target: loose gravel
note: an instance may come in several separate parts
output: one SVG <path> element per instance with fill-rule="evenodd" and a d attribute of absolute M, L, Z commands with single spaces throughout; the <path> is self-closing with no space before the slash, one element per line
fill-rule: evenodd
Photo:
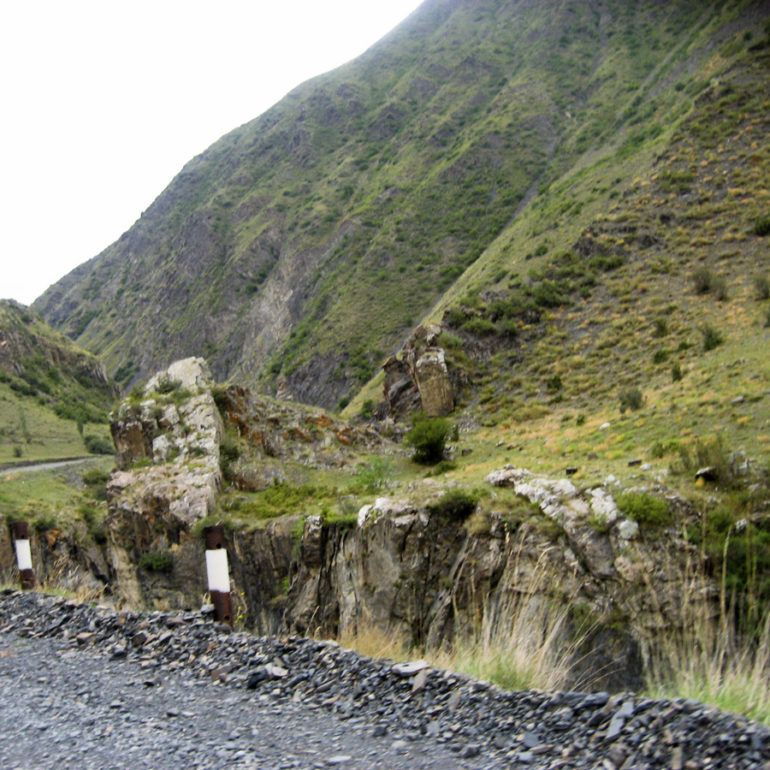
<path fill-rule="evenodd" d="M 267 768 L 519 768 L 763 768 L 770 770 L 770 730 L 753 722 L 686 700 L 652 700 L 632 694 L 507 692 L 453 673 L 429 669 L 424 663 L 399 664 L 369 659 L 331 643 L 299 638 L 278 639 L 234 632 L 199 613 L 151 613 L 116 612 L 43 595 L 6 591 L 0 598 L 0 767 L 7 768 Z"/>

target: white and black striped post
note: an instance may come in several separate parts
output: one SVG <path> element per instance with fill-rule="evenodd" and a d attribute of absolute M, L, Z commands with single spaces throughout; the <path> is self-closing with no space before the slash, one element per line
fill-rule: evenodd
<path fill-rule="evenodd" d="M 208 585 L 211 601 L 214 607 L 215 620 L 232 625 L 232 609 L 228 560 L 224 542 L 224 528 L 219 525 L 204 527 L 204 534 L 206 550 L 206 561 Z"/>
<path fill-rule="evenodd" d="M 30 544 L 28 523 L 23 521 L 17 521 L 12 523 L 11 527 L 13 536 L 21 586 L 22 590 L 32 590 L 35 586 L 35 576 L 32 565 L 31 550 Z"/>

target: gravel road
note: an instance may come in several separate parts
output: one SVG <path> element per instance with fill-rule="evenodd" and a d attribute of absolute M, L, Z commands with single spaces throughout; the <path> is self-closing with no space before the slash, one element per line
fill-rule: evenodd
<path fill-rule="evenodd" d="M 452 672 L 431 669 L 423 660 L 401 664 L 364 657 L 331 642 L 293 637 L 258 637 L 217 624 L 202 612 L 136 613 L 80 604 L 57 597 L 8 590 L 0 591 L 0 769 L 25 770 L 51 768 L 327 768 L 421 768 L 635 770 L 770 769 L 770 729 L 691 700 L 646 698 L 638 693 L 506 691 Z"/>
<path fill-rule="evenodd" d="M 73 649 L 62 640 L 28 639 L 0 635 L 0 766 L 6 770 L 36 770 L 46 768 L 151 768 L 158 770 L 185 768 L 415 768 L 464 767 L 455 754 L 428 741 L 406 741 L 394 735 L 375 739 L 370 727 L 359 719 L 342 720 L 295 703 L 276 703 L 268 694 L 230 688 L 192 676 L 189 672 L 160 673 L 143 669 L 134 662 L 112 660 L 87 650 Z"/>
<path fill-rule="evenodd" d="M 86 456 L 86 457 L 47 461 L 39 461 L 23 462 L 15 464 L 8 464 L 0 466 L 0 476 L 10 475 L 18 473 L 26 473 L 51 470 L 69 466 L 82 464 L 97 459 L 92 456 Z"/>

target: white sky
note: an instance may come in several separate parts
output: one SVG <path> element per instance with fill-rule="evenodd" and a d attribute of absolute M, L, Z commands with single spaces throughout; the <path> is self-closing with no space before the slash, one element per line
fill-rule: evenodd
<path fill-rule="evenodd" d="M 186 162 L 231 129 L 259 115 L 299 83 L 356 57 L 420 5 L 418 0 L 130 0 L 0 0 L 0 296 L 29 303 L 72 268 L 98 253 L 125 232 Z"/>

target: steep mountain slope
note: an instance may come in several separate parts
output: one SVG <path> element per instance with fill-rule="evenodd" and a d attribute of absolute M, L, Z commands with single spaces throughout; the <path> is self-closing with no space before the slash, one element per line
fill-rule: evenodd
<path fill-rule="evenodd" d="M 97 359 L 45 324 L 38 316 L 14 301 L 0 301 L 0 463 L 7 460 L 50 459 L 63 456 L 84 454 L 88 449 L 100 448 L 110 452 L 106 414 L 116 395 L 116 388 Z"/>
<path fill-rule="evenodd" d="M 541 191 L 564 189 L 599 165 L 611 183 L 599 185 L 587 200 L 562 201 L 557 217 L 539 230 L 567 225 L 565 233 L 608 202 L 642 168 L 707 85 L 745 47 L 741 35 L 758 34 L 766 11 L 761 3 L 704 3 L 544 2 L 429 0 L 406 22 L 357 61 L 299 87 L 270 111 L 226 136 L 188 164 L 132 228 L 104 252 L 51 287 L 34 305 L 50 322 L 102 356 L 123 386 L 182 355 L 199 354 L 209 358 L 216 375 L 281 387 L 301 399 L 329 406 L 352 394 L 489 245 L 528 211 L 553 212 Z"/>

